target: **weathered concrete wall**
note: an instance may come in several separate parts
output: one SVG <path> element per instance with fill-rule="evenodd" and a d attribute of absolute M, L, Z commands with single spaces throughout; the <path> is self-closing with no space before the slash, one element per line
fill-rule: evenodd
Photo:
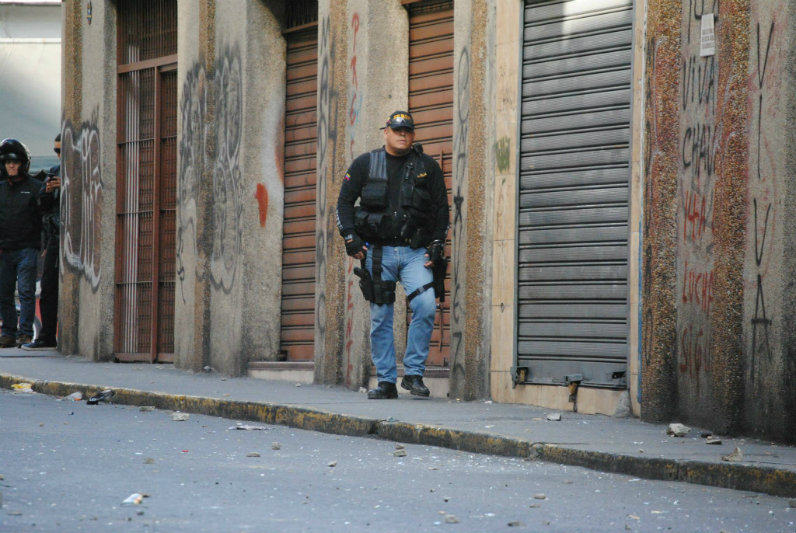
<path fill-rule="evenodd" d="M 749 63 L 748 84 L 749 102 L 748 139 L 749 165 L 744 272 L 743 348 L 745 369 L 744 384 L 744 426 L 749 432 L 789 440 L 796 440 L 796 384 L 796 363 L 789 339 L 792 334 L 793 282 L 795 273 L 789 251 L 793 241 L 793 206 L 796 199 L 793 194 L 794 166 L 787 161 L 794 155 L 794 94 L 796 78 L 793 68 L 794 28 L 794 6 L 790 3 L 773 2 L 767 3 L 752 2 L 749 20 Z"/>
<path fill-rule="evenodd" d="M 235 375 L 243 373 L 249 359 L 276 359 L 279 344 L 281 272 L 281 239 L 283 196 L 282 148 L 283 142 L 285 47 L 275 3 L 253 3 L 240 0 L 218 11 L 211 3 L 181 3 L 179 39 L 181 80 L 178 236 L 177 331 L 184 327 L 192 333 L 175 345 L 177 365 L 195 370 L 206 365 L 220 372 Z M 190 35 L 197 26 L 209 30 L 203 35 Z"/>
<path fill-rule="evenodd" d="M 786 440 L 794 439 L 792 367 L 788 356 L 789 344 L 783 333 L 788 323 L 787 299 L 794 272 L 786 262 L 789 195 L 788 191 L 789 115 L 793 92 L 791 7 L 786 2 L 756 3 L 742 0 L 718 2 L 670 1 L 649 1 L 645 112 L 646 116 L 644 248 L 643 379 L 642 416 L 654 420 L 677 418 L 721 432 L 750 432 Z M 715 14 L 716 54 L 700 57 L 700 28 L 703 15 Z"/>
<path fill-rule="evenodd" d="M 210 37 L 214 35 L 215 19 L 215 0 L 180 0 L 178 5 L 178 126 L 176 262 L 174 363 L 177 367 L 197 371 L 209 364 L 209 330 L 210 286 L 205 275 L 209 255 L 206 236 L 211 183 L 206 144 L 207 131 L 214 125 L 214 110 L 207 98 L 211 83 L 206 72 L 211 71 L 215 61 L 215 39 Z"/>
<path fill-rule="evenodd" d="M 486 206 L 487 199 L 486 190 L 492 189 L 494 176 L 489 158 L 494 139 L 489 137 L 490 130 L 488 112 L 491 108 L 491 83 L 488 79 L 488 63 L 492 53 L 487 50 L 487 35 L 495 22 L 495 5 L 479 0 L 454 3 L 454 82 L 453 199 L 451 214 L 452 248 L 451 307 L 451 359 L 450 396 L 463 399 L 487 397 L 489 388 L 489 315 L 490 297 L 484 297 L 488 274 L 487 264 L 491 264 L 490 210 Z"/>
<path fill-rule="evenodd" d="M 61 254 L 60 270 L 62 279 L 60 323 L 61 349 L 66 353 L 79 353 L 93 360 L 109 359 L 112 355 L 113 347 L 115 215 L 116 125 L 116 78 L 115 63 L 103 60 L 106 56 L 115 57 L 116 49 L 115 10 L 112 3 L 97 2 L 89 18 L 82 2 L 76 2 L 65 9 L 65 57 L 63 77 L 65 99 L 76 98 L 65 107 L 62 129 Z"/>
<path fill-rule="evenodd" d="M 317 154 L 316 217 L 315 370 L 315 381 L 323 383 L 343 383 L 343 357 L 345 340 L 346 272 L 347 258 L 335 226 L 334 206 L 339 192 L 341 179 L 346 169 L 346 120 L 348 107 L 347 76 L 348 62 L 345 44 L 348 19 L 345 0 L 318 0 L 318 55 Z"/>

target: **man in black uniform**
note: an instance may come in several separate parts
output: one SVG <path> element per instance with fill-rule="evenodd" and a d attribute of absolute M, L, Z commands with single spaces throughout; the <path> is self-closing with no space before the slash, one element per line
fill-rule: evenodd
<path fill-rule="evenodd" d="M 57 316 L 59 281 L 59 250 L 60 240 L 59 236 L 60 216 L 60 163 L 50 168 L 48 172 L 44 173 L 44 183 L 40 192 L 42 203 L 50 207 L 43 212 L 42 220 L 44 239 L 44 257 L 41 281 L 41 292 L 39 300 L 42 326 L 38 336 L 34 341 L 20 346 L 26 350 L 37 350 L 52 349 L 56 347 Z M 61 137 L 59 133 L 54 140 L 54 152 L 61 158 Z"/>
<path fill-rule="evenodd" d="M 370 399 L 397 399 L 397 375 L 393 329 L 393 316 L 396 281 L 401 281 L 412 309 L 412 319 L 409 327 L 401 386 L 415 396 L 429 396 L 429 391 L 422 379 L 434 325 L 435 299 L 444 295 L 443 283 L 445 268 L 444 247 L 449 221 L 449 209 L 443 173 L 436 161 L 422 153 L 422 148 L 414 143 L 414 121 L 406 111 L 397 111 L 390 115 L 384 130 L 385 143 L 382 148 L 362 155 L 354 160 L 344 178 L 337 205 L 337 223 L 348 255 L 362 261 L 362 268 L 355 269 L 364 295 L 371 308 L 371 344 L 372 358 L 377 371 L 378 387 L 367 392 Z"/>
<path fill-rule="evenodd" d="M 41 218 L 39 194 L 41 183 L 29 175 L 30 157 L 24 145 L 15 139 L 7 139 L 0 142 L 0 314 L 3 320 L 0 347 L 20 346 L 32 342 L 35 307 L 35 296 L 38 252 L 41 244 Z M 18 318 L 13 296 L 18 285 L 20 313 Z"/>

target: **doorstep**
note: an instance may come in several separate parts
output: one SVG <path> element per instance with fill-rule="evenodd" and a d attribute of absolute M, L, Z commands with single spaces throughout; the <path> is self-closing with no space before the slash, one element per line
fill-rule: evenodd
<path fill-rule="evenodd" d="M 259 379 L 284 381 L 296 383 L 309 384 L 313 383 L 314 379 L 314 362 L 310 361 L 306 362 L 261 361 L 253 361 L 248 363 L 248 369 L 247 373 L 248 377 Z"/>

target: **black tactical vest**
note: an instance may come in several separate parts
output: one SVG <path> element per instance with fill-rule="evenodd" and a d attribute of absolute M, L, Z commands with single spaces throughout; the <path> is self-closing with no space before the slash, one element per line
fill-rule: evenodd
<path fill-rule="evenodd" d="M 386 152 L 383 148 L 371 152 L 368 178 L 360 193 L 360 205 L 355 208 L 354 223 L 355 229 L 360 237 L 368 242 L 378 244 L 401 245 L 417 248 L 427 245 L 431 241 L 434 227 L 434 208 L 430 188 L 430 176 L 421 157 L 422 149 L 419 145 L 414 145 L 407 160 L 401 169 L 401 182 L 399 190 L 399 201 L 395 211 L 390 212 Z"/>

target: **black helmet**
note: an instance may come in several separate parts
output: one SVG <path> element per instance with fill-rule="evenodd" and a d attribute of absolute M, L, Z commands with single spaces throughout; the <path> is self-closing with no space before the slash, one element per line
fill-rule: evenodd
<path fill-rule="evenodd" d="M 0 174 L 3 178 L 7 178 L 5 166 L 5 161 L 18 161 L 21 163 L 20 168 L 20 174 L 24 175 L 29 172 L 30 164 L 30 156 L 26 147 L 18 140 L 9 138 L 0 142 L 0 170 Z"/>

